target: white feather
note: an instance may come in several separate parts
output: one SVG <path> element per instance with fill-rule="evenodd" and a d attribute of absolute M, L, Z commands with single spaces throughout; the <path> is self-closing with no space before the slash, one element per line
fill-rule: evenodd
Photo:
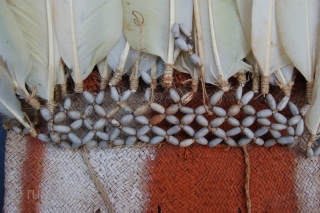
<path fill-rule="evenodd" d="M 67 66 L 73 70 L 72 75 L 75 82 L 82 84 L 82 82 L 91 72 L 94 66 L 106 57 L 108 53 L 120 37 L 122 29 L 122 12 L 122 3 L 118 0 L 108 0 L 110 1 L 98 0 L 93 1 L 85 0 L 79 0 L 75 1 L 71 0 L 55 0 L 54 3 L 55 19 L 55 23 L 59 45 L 60 52 L 63 59 Z"/>
<path fill-rule="evenodd" d="M 273 86 L 277 86 L 278 84 L 277 85 L 276 81 L 279 81 L 279 83 L 286 85 L 291 81 L 292 81 L 293 76 L 294 72 L 294 68 L 293 64 L 290 64 L 278 70 L 270 75 L 270 82 Z"/>
<path fill-rule="evenodd" d="M 211 1 L 203 1 L 199 4 L 202 33 L 203 38 L 204 56 L 205 80 L 208 83 L 214 84 L 220 77 L 224 80 L 226 80 L 235 74 L 239 71 L 250 69 L 250 66 L 241 60 L 249 53 L 250 48 L 247 42 L 242 28 L 235 1 L 223 1 L 213 0 Z"/>
<path fill-rule="evenodd" d="M 277 29 L 275 18 L 275 0 L 253 0 L 252 13 L 252 32 L 251 37 L 252 41 L 252 50 L 261 70 L 262 76 L 268 76 L 275 71 L 291 63 L 284 51 L 278 34 Z"/>
<path fill-rule="evenodd" d="M 173 50 L 173 38 L 171 34 L 170 17 L 169 13 L 170 9 L 170 2 L 173 2 L 172 0 L 164 0 L 160 1 L 154 0 L 141 0 L 137 1 L 131 0 L 123 0 L 124 10 L 124 32 L 127 39 L 132 47 L 137 50 L 141 49 L 141 47 L 146 48 L 145 52 L 161 57 L 161 59 L 167 63 L 172 63 L 179 53 L 179 49 Z M 185 1 L 179 0 L 174 2 L 174 14 L 173 20 L 178 23 L 184 23 L 191 31 L 192 23 L 192 1 L 190 0 Z M 134 23 L 135 16 L 131 12 L 136 11 L 143 15 L 144 22 L 142 26 L 141 45 L 140 44 L 140 27 Z M 137 15 L 140 19 L 142 22 L 142 16 Z M 170 38 L 172 40 L 170 45 L 169 42 Z"/>
<path fill-rule="evenodd" d="M 10 0 L 9 3 L 23 32 L 28 45 L 28 48 L 31 55 L 32 63 L 32 70 L 29 75 L 26 82 L 31 87 L 35 85 L 37 88 L 37 95 L 42 98 L 52 102 L 54 101 L 54 89 L 57 79 L 59 68 L 60 56 L 53 23 L 53 7 L 51 1 L 48 0 L 44 1 L 22 0 Z"/>
<path fill-rule="evenodd" d="M 32 64 L 26 41 L 22 31 L 17 22 L 15 17 L 8 4 L 6 0 L 1 0 L 0 3 L 0 55 L 7 65 L 9 73 L 12 79 L 17 93 L 25 98 L 29 97 L 29 94 L 25 87 L 26 80 L 30 72 Z"/>
<path fill-rule="evenodd" d="M 277 22 L 280 35 L 285 51 L 292 61 L 294 65 L 304 76 L 308 82 L 312 82 L 313 80 L 316 63 L 319 55 L 320 17 L 320 1 L 316 0 L 282 0 L 276 2 Z"/>
<path fill-rule="evenodd" d="M 305 119 L 305 123 L 311 134 L 317 134 L 320 123 L 320 97 L 320 71 L 318 66 L 315 78 L 315 82 L 314 84 L 312 98 L 311 103 L 311 107 Z"/>
<path fill-rule="evenodd" d="M 16 118 L 22 125 L 28 129 L 30 128 L 30 125 L 26 122 L 24 120 L 24 115 L 21 109 L 21 105 L 19 100 L 18 100 L 14 91 L 14 85 L 12 79 L 9 74 L 7 70 L 0 60 L 0 77 L 1 81 L 0 88 L 0 114 L 8 118 Z"/>

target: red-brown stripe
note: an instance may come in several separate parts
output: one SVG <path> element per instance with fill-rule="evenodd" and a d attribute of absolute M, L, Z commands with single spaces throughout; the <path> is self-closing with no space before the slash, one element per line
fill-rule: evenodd
<path fill-rule="evenodd" d="M 215 148 L 210 148 L 202 146 L 193 146 L 187 150 L 182 148 L 167 145 L 157 149 L 156 157 L 154 161 L 150 160 L 148 165 L 151 178 L 149 182 L 150 200 L 146 212 L 158 212 L 160 208 L 162 212 L 247 212 L 245 189 L 245 165 L 243 153 L 240 148 L 227 148 L 223 147 Z M 285 147 L 278 146 L 268 149 L 251 145 L 248 149 L 251 169 L 250 188 L 252 207 L 252 212 L 297 212 L 297 199 L 294 189 L 294 170 L 296 166 L 294 162 L 295 154 Z M 188 156 L 184 155 L 188 152 Z"/>
<path fill-rule="evenodd" d="M 26 158 L 23 164 L 21 180 L 22 184 L 22 193 L 21 212 L 39 212 L 38 204 L 41 202 L 41 190 L 40 185 L 42 177 L 44 170 L 44 162 L 45 148 L 42 142 L 36 139 L 30 136 L 26 137 L 27 141 L 27 149 Z"/>

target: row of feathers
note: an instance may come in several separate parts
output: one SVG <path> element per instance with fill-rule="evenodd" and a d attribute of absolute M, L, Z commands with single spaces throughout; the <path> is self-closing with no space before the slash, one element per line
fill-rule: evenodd
<path fill-rule="evenodd" d="M 82 81 L 87 78 L 97 64 L 102 79 L 110 79 L 113 71 L 123 75 L 131 72 L 131 68 L 138 59 L 139 71 L 135 72 L 136 77 L 154 67 L 159 58 L 166 64 L 174 66 L 178 71 L 188 73 L 194 79 L 203 78 L 206 83 L 217 84 L 222 80 L 226 80 L 239 72 L 250 72 L 270 77 L 272 83 L 279 82 L 284 85 L 293 80 L 293 70 L 295 66 L 313 87 L 313 96 L 309 113 L 306 118 L 306 123 L 311 133 L 316 134 L 320 121 L 320 98 L 317 99 L 320 88 L 318 67 L 320 28 L 320 1 L 316 0 L 245 0 L 113 0 L 53 0 L 0 0 L 0 111 L 5 117 L 14 118 L 28 128 L 29 124 L 25 120 L 16 94 L 25 99 L 31 98 L 30 89 L 35 86 L 37 96 L 50 102 L 54 102 L 54 88 L 56 84 L 66 84 L 67 75 L 63 68 L 65 64 L 71 71 L 70 75 L 75 83 L 81 88 Z M 175 44 L 170 30 L 174 23 L 183 24 L 190 32 L 195 42 L 194 52 L 199 55 L 203 65 L 199 68 L 190 63 L 188 53 L 182 52 Z M 158 66 L 153 78 L 159 77 L 165 70 L 165 66 Z"/>

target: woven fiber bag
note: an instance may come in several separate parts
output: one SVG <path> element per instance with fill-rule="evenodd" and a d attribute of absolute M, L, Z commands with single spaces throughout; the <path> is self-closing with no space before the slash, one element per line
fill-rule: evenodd
<path fill-rule="evenodd" d="M 141 142 L 129 147 L 122 147 L 110 146 L 104 149 L 97 147 L 87 150 L 81 149 L 69 150 L 59 148 L 55 145 L 41 142 L 29 136 L 24 136 L 9 130 L 6 143 L 5 212 L 109 212 L 108 208 L 118 212 L 255 212 L 320 212 L 320 182 L 319 157 L 305 158 L 305 152 L 309 135 L 306 131 L 296 142 L 296 146 L 291 149 L 281 145 L 276 145 L 269 148 L 259 146 L 252 143 L 245 149 L 223 145 L 213 148 L 196 144 L 186 148 L 178 147 L 165 142 L 153 146 Z M 304 81 L 297 81 L 291 100 L 299 107 L 303 106 Z M 166 90 L 158 89 L 155 93 L 155 102 L 162 104 L 166 107 L 170 106 L 170 102 L 166 97 Z M 226 109 L 235 102 L 233 89 L 224 96 L 219 106 Z M 128 103 L 134 108 L 143 100 L 144 85 L 140 90 L 129 99 Z M 175 74 L 175 85 L 182 93 L 189 89 L 181 84 L 188 76 L 181 74 Z M 251 103 L 257 110 L 267 108 L 262 96 L 255 96 Z M 99 89 L 93 75 L 85 83 L 86 90 L 94 92 Z M 201 104 L 202 91 L 200 89 L 191 102 L 186 105 L 195 108 Z M 72 99 L 74 108 L 84 108 L 84 101 L 81 95 L 76 95 Z M 278 102 L 283 96 L 279 89 L 272 87 L 271 92 Z M 119 84 L 119 90 L 124 91 L 127 87 L 126 79 Z M 188 137 L 185 133 L 178 133 L 177 137 L 180 141 Z M 169 125 L 165 121 L 157 126 L 167 129 Z M 209 95 L 215 92 L 213 87 L 208 87 L 207 91 Z M 110 98 L 106 97 L 107 106 L 112 108 Z M 243 91 L 250 90 L 251 85 L 247 84 Z M 226 129 L 231 128 L 225 123 L 221 128 Z M 288 109 L 282 113 L 289 116 Z M 214 136 L 208 135 L 208 140 Z M 153 116 L 152 112 L 147 116 Z"/>

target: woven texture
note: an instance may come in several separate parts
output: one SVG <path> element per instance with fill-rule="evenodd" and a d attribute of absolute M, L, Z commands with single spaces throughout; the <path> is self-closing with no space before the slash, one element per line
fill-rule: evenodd
<path fill-rule="evenodd" d="M 232 148 L 223 145 L 213 148 L 196 145 L 186 148 L 177 147 L 163 142 L 160 146 L 138 146 L 119 148 L 114 147 L 106 149 L 94 148 L 89 150 L 90 161 L 98 177 L 103 184 L 107 193 L 116 212 L 247 212 L 245 191 L 246 167 L 242 149 L 238 147 Z M 94 184 L 84 163 L 80 150 L 63 150 L 52 144 L 45 144 L 29 137 L 24 137 L 9 131 L 6 146 L 5 212 L 107 212 L 105 204 Z M 306 141 L 309 136 L 306 132 L 298 141 L 297 146 L 293 149 L 278 145 L 268 148 L 251 145 L 247 148 L 250 160 L 250 189 L 252 208 L 252 212 L 320 212 L 320 181 L 319 158 L 305 159 L 305 153 Z M 305 104 L 303 82 L 298 80 L 292 94 L 292 101 L 301 107 Z M 164 89 L 157 89 L 155 101 L 167 107 L 171 104 Z M 235 103 L 234 94 L 234 89 L 224 96 L 220 106 L 225 108 Z M 189 78 L 185 75 L 175 75 L 174 86 L 184 92 L 191 90 L 187 87 L 182 87 L 182 82 Z M 267 108 L 262 95 L 253 99 L 251 104 L 256 110 Z M 129 102 L 133 107 L 142 102 L 143 93 L 145 86 L 142 85 L 134 98 Z M 202 92 L 200 88 L 195 99 L 187 105 L 194 108 L 202 104 Z M 82 97 L 76 95 L 73 99 L 74 107 L 82 108 L 86 105 Z M 278 89 L 271 86 L 270 91 L 275 97 L 278 102 L 284 96 Z M 92 80 L 83 87 L 90 85 L 91 91 L 96 93 L 96 80 Z M 123 80 L 118 88 L 124 92 L 129 86 Z M 215 87 L 209 85 L 207 89 L 209 96 L 216 91 Z M 180 140 L 188 137 L 182 131 L 176 135 Z M 163 121 L 159 126 L 167 129 L 169 124 Z M 227 130 L 232 127 L 226 123 L 221 128 Z M 245 92 L 250 90 L 251 84 L 247 83 Z M 290 116 L 289 110 L 284 110 L 283 115 Z M 199 130 L 199 126 L 193 125 L 194 130 Z M 259 126 L 252 126 L 254 131 Z M 156 114 L 151 112 L 148 117 Z"/>

